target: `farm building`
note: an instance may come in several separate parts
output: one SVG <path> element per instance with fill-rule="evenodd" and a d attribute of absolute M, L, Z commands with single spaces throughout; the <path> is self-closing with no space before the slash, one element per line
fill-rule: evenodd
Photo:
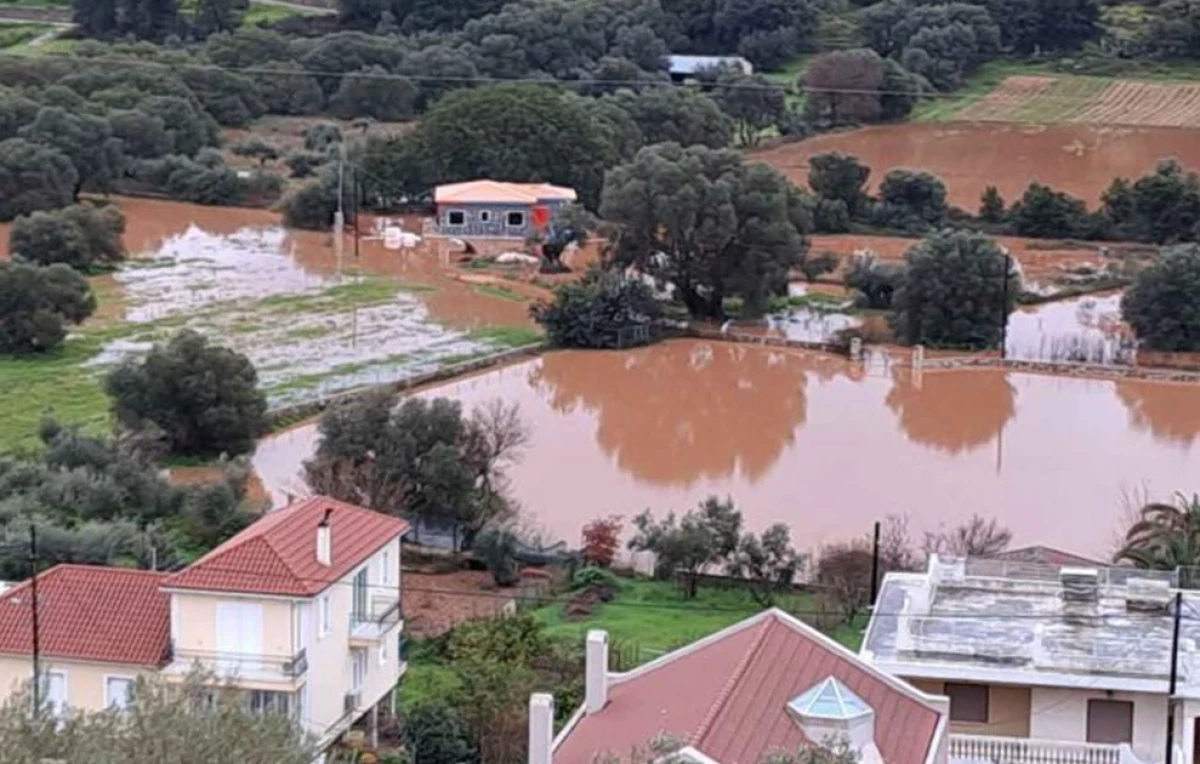
<path fill-rule="evenodd" d="M 667 60 L 667 68 L 670 76 L 673 80 L 680 81 L 693 77 L 703 70 L 722 67 L 739 69 L 746 74 L 753 74 L 753 66 L 748 60 L 740 56 L 675 55 L 668 55 Z"/>
<path fill-rule="evenodd" d="M 437 233 L 447 236 L 471 237 L 525 238 L 535 231 L 545 229 L 555 210 L 577 199 L 574 189 L 546 184 L 501 182 L 489 180 L 478 180 L 435 187 L 434 197 L 437 219 Z"/>

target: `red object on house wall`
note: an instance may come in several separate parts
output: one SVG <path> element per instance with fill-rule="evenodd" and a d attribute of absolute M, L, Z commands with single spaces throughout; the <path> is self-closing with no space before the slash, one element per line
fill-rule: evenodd
<path fill-rule="evenodd" d="M 534 206 L 532 212 L 532 220 L 534 227 L 540 229 L 546 227 L 550 219 L 550 211 L 548 207 L 544 206 Z"/>

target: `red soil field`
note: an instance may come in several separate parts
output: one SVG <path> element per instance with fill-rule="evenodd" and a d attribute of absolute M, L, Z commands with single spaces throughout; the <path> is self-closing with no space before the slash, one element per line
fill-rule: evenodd
<path fill-rule="evenodd" d="M 872 169 L 870 183 L 872 190 L 891 168 L 921 169 L 939 176 L 947 185 L 951 204 L 976 211 L 982 193 L 988 185 L 995 185 L 1009 204 L 1020 196 L 1031 181 L 1037 181 L 1076 196 L 1094 207 L 1115 176 L 1136 177 L 1151 171 L 1159 159 L 1175 157 L 1188 167 L 1200 167 L 1200 130 L 1154 127 L 1105 127 L 1082 125 L 1029 126 L 996 124 L 942 123 L 914 123 L 871 127 L 853 131 L 827 134 L 755 153 L 751 156 L 780 170 L 796 183 L 807 184 L 807 161 L 813 155 L 833 150 L 853 154 Z"/>

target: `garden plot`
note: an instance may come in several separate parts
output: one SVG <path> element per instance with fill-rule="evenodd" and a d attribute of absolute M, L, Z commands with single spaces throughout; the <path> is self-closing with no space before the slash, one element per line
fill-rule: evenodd
<path fill-rule="evenodd" d="M 247 355 L 257 367 L 261 385 L 273 405 L 299 401 L 366 384 L 388 382 L 495 349 L 499 343 L 485 333 L 447 329 L 432 318 L 420 296 L 433 287 L 358 273 L 326 275 L 306 271 L 291 255 L 288 235 L 281 227 L 244 228 L 230 235 L 216 235 L 194 227 L 168 241 L 152 256 L 129 263 L 115 276 L 125 289 L 128 331 L 107 343 L 92 364 L 108 365 L 132 354 L 143 353 L 181 328 L 190 328 Z"/>

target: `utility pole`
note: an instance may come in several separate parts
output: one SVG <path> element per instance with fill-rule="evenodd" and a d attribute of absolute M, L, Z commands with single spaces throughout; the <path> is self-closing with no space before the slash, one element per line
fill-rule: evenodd
<path fill-rule="evenodd" d="M 873 532 L 873 546 L 870 595 L 870 604 L 873 609 L 876 602 L 878 590 L 881 535 L 881 521 L 875 521 Z"/>
<path fill-rule="evenodd" d="M 1175 603 L 1169 677 L 1169 688 L 1167 702 L 1166 747 L 1165 764 L 1173 764 L 1175 717 L 1175 696 L 1177 684 L 1177 668 L 1182 606 L 1182 593 L 1177 591 L 1175 597 Z"/>
<path fill-rule="evenodd" d="M 1000 352 L 1001 361 L 1006 359 L 1007 325 L 1009 316 L 1007 303 L 1008 297 L 1009 276 L 1011 271 L 1011 253 L 1005 248 L 1005 265 L 1002 280 L 1001 329 Z"/>
<path fill-rule="evenodd" d="M 354 195 L 353 202 L 354 257 L 357 266 L 360 255 L 360 224 L 359 215 L 362 190 L 359 177 L 359 171 L 357 167 L 352 166 L 353 177 L 352 187 Z"/>
<path fill-rule="evenodd" d="M 29 561 L 31 576 L 30 582 L 31 590 L 32 655 L 33 677 L 32 697 L 33 701 L 33 714 L 35 718 L 40 715 L 41 707 L 40 635 L 39 622 L 39 617 L 37 553 L 36 526 L 31 523 L 30 528 Z"/>
<path fill-rule="evenodd" d="M 337 264 L 337 276 L 341 276 L 343 263 L 343 235 L 345 223 L 344 196 L 344 180 L 346 157 L 346 146 L 343 140 L 339 145 L 338 184 L 338 192 L 337 207 L 334 220 L 334 239 Z"/>

